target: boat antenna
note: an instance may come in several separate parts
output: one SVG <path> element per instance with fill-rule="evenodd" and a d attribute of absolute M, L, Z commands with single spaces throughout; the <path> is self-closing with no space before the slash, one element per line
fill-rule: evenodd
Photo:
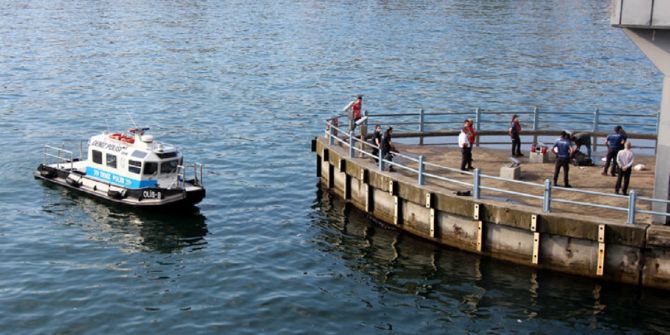
<path fill-rule="evenodd" d="M 126 112 L 129 117 L 135 128 L 139 128 L 132 117 L 132 115 L 128 112 L 126 110 Z"/>

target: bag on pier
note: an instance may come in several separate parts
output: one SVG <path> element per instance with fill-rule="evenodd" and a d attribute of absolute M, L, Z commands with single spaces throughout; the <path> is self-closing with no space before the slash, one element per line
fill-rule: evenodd
<path fill-rule="evenodd" d="M 574 155 L 572 163 L 576 166 L 592 166 L 594 165 L 591 158 L 588 158 L 586 154 L 585 154 L 580 151 L 576 151 Z"/>

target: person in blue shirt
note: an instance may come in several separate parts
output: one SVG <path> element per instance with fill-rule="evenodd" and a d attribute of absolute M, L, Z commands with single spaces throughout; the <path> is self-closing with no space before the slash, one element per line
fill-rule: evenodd
<path fill-rule="evenodd" d="M 626 141 L 626 137 L 621 126 L 617 125 L 614 129 L 614 133 L 610 134 L 606 139 L 606 143 L 608 150 L 606 161 L 602 175 L 607 175 L 611 163 L 612 163 L 611 176 L 616 176 L 616 172 L 618 171 L 618 165 L 616 159 L 618 152 L 624 148 L 624 144 Z"/>
<path fill-rule="evenodd" d="M 559 173 L 561 168 L 563 168 L 563 173 L 564 187 L 568 188 L 572 187 L 569 183 L 569 163 L 574 150 L 569 134 L 565 131 L 563 131 L 560 138 L 556 141 L 552 149 L 556 156 L 555 169 L 554 173 L 553 182 L 554 186 L 558 186 L 557 182 Z"/>

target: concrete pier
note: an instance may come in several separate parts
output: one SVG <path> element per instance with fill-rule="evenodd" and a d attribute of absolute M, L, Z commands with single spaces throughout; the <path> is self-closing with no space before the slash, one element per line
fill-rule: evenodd
<path fill-rule="evenodd" d="M 652 219 L 639 217 L 636 224 L 625 224 L 625 217 L 588 210 L 576 215 L 578 210 L 568 206 L 560 206 L 548 213 L 543 212 L 541 204 L 517 201 L 510 197 L 489 196 L 479 199 L 469 196 L 456 196 L 456 188 L 434 182 L 418 183 L 416 176 L 395 172 L 381 171 L 371 158 L 351 158 L 346 146 L 328 143 L 327 138 L 319 137 L 314 140 L 312 148 L 316 155 L 316 167 L 323 186 L 376 219 L 419 237 L 444 245 L 525 265 L 641 286 L 670 289 L 670 227 L 641 223 Z M 506 161 L 506 151 L 495 156 L 496 150 L 475 149 L 475 165 L 483 169 L 499 169 Z M 427 156 L 431 150 L 447 159 L 456 159 L 457 151 L 453 148 L 444 150 L 436 146 L 406 146 L 399 149 L 404 152 L 420 152 Z M 553 169 L 553 164 L 525 164 L 522 178 L 546 178 L 546 169 Z M 646 176 L 636 175 L 632 178 L 654 179 L 652 169 Z M 598 176 L 608 185 L 613 185 L 613 177 Z M 651 194 L 653 185 L 639 191 Z M 585 176 L 582 182 L 595 181 L 593 177 Z M 601 169 L 593 168 L 593 173 L 599 173 Z M 473 178 L 467 174 L 461 178 Z M 646 164 L 653 164 L 652 158 Z"/>

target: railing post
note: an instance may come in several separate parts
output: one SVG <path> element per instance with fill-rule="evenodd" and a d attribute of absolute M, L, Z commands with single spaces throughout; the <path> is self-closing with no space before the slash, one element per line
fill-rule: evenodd
<path fill-rule="evenodd" d="M 328 135 L 329 140 L 329 144 L 331 147 L 334 143 L 334 129 L 332 121 L 330 121 L 329 124 L 329 137 Z"/>
<path fill-rule="evenodd" d="M 599 108 L 594 109 L 594 117 L 592 131 L 594 134 L 592 137 L 592 151 L 596 152 L 597 148 L 597 136 L 595 136 L 595 134 L 598 130 L 599 122 Z"/>
<path fill-rule="evenodd" d="M 543 208 L 543 212 L 548 213 L 551 211 L 551 193 L 552 185 L 550 180 L 545 178 L 544 189 Z"/>
<path fill-rule="evenodd" d="M 538 130 L 539 126 L 539 122 L 538 107 L 534 107 L 533 110 L 533 122 L 532 129 L 535 133 Z M 538 141 L 538 137 L 536 133 L 533 137 L 533 146 L 537 146 Z"/>
<path fill-rule="evenodd" d="M 476 146 L 479 147 L 480 145 L 480 135 L 479 135 L 481 127 L 480 126 L 480 117 L 481 111 L 479 107 L 477 107 L 475 111 L 475 115 L 476 127 L 475 129 L 477 134 L 476 137 Z"/>
<path fill-rule="evenodd" d="M 349 134 L 349 156 L 350 158 L 354 158 L 354 131 L 350 131 Z"/>
<path fill-rule="evenodd" d="M 477 168 L 474 170 L 473 177 L 473 198 L 476 199 L 480 199 L 480 170 L 481 169 Z"/>
<path fill-rule="evenodd" d="M 424 185 L 424 171 L 425 167 L 424 166 L 424 156 L 422 155 L 420 155 L 418 159 L 419 159 L 418 164 L 418 184 L 420 185 Z"/>
<path fill-rule="evenodd" d="M 424 110 L 425 109 L 421 108 L 419 114 L 419 133 L 420 131 L 419 144 L 422 145 L 423 145 L 424 137 L 423 138 L 424 126 Z"/>
<path fill-rule="evenodd" d="M 382 171 L 383 171 L 384 164 L 383 163 L 383 159 L 382 152 L 381 148 L 379 148 L 378 153 L 378 162 L 379 170 Z"/>
<path fill-rule="evenodd" d="M 627 220 L 627 224 L 633 224 L 635 223 L 636 201 L 636 192 L 632 189 L 629 193 L 628 214 Z"/>

